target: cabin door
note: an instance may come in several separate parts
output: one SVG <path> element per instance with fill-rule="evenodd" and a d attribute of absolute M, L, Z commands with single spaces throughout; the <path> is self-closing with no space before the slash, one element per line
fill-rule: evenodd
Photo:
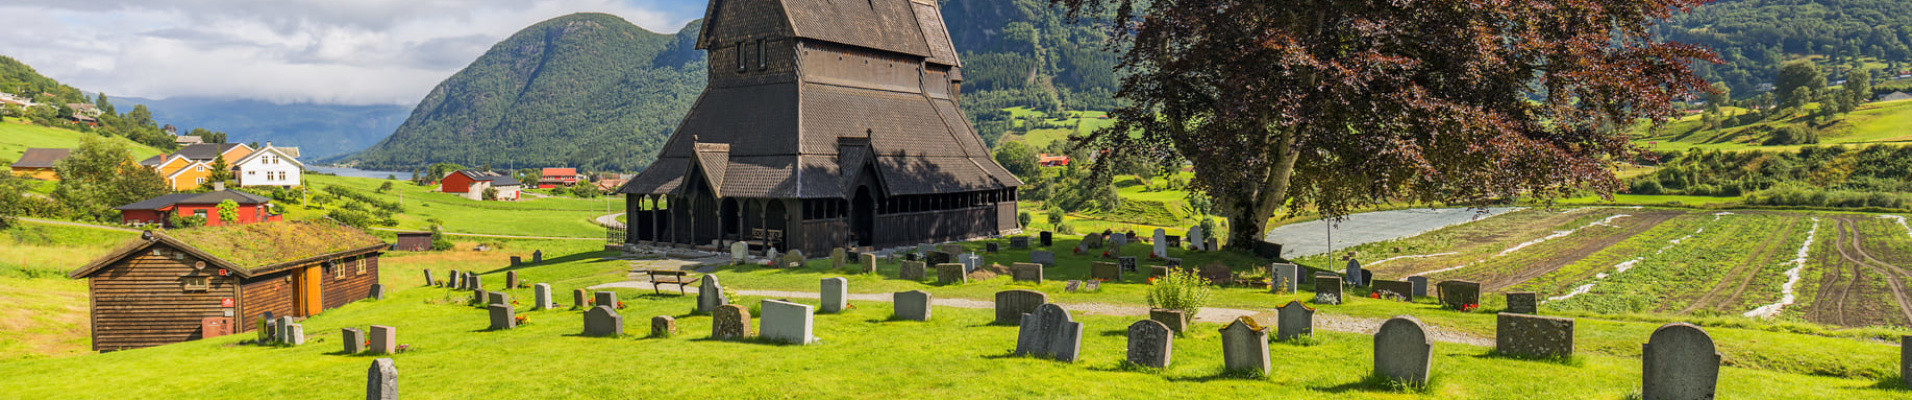
<path fill-rule="evenodd" d="M 294 290 L 295 314 L 299 316 L 311 316 L 323 312 L 322 290 L 320 285 L 323 280 L 324 272 L 321 266 L 314 265 L 306 268 L 295 274 Z"/>

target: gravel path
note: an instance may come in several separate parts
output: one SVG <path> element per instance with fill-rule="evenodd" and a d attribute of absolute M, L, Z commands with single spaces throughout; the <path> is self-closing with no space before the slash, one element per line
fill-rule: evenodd
<path fill-rule="evenodd" d="M 1350 215 L 1344 220 L 1335 224 L 1331 235 L 1333 242 L 1329 243 L 1328 222 L 1317 220 L 1286 225 L 1270 229 L 1265 240 L 1283 245 L 1282 256 L 1289 259 L 1326 253 L 1332 248 L 1343 249 L 1363 244 L 1409 237 L 1447 227 L 1522 209 L 1502 207 L 1487 209 L 1484 214 L 1479 210 L 1464 208 L 1434 209 L 1414 209 L 1372 212 Z"/>
<path fill-rule="evenodd" d="M 1386 320 L 1319 313 L 1314 316 L 1317 330 L 1373 335 Z M 1146 317 L 1149 311 L 1148 307 L 1097 303 L 1058 303 L 1071 311 L 1081 314 L 1115 316 L 1135 316 Z M 1227 323 L 1243 316 L 1252 316 L 1265 325 L 1273 326 L 1273 310 L 1261 311 L 1223 308 L 1204 308 L 1194 321 L 1212 323 Z M 1429 325 L 1430 339 L 1437 341 L 1487 347 L 1496 345 L 1491 338 L 1484 338 L 1453 331 L 1439 326 Z M 814 299 L 821 297 L 819 293 L 811 292 L 765 290 L 734 290 L 736 295 L 762 297 Z M 934 298 L 934 306 L 976 309 L 994 309 L 994 301 L 956 298 Z M 640 290 L 654 290 L 651 282 L 637 281 L 625 281 L 593 286 L 588 289 L 621 288 Z M 880 302 L 891 302 L 891 293 L 850 293 L 846 300 Z M 684 288 L 687 293 L 699 291 L 696 286 Z M 666 288 L 675 289 L 674 285 Z"/>
<path fill-rule="evenodd" d="M 621 212 L 598 217 L 593 221 L 598 224 L 609 228 L 622 229 L 626 228 L 625 224 L 618 222 L 616 218 L 626 214 Z"/>

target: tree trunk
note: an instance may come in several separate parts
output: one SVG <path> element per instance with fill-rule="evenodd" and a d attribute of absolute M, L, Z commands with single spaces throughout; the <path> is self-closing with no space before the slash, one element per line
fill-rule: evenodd
<path fill-rule="evenodd" d="M 1251 197 L 1235 200 L 1230 218 L 1229 237 L 1225 248 L 1252 252 L 1255 244 L 1261 242 L 1272 214 L 1287 200 L 1286 192 L 1291 181 L 1294 166 L 1299 156 L 1293 149 L 1294 137 L 1292 132 L 1285 131 L 1278 133 L 1277 142 L 1272 155 L 1275 159 L 1258 191 Z"/>

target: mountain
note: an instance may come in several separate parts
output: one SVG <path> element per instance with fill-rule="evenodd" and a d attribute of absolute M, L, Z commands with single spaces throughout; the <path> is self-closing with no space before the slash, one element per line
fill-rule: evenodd
<path fill-rule="evenodd" d="M 143 106 L 114 107 L 109 95 L 93 96 L 41 74 L 26 64 L 7 56 L 0 56 L 0 92 L 19 97 L 39 106 L 21 107 L 15 104 L 0 105 L 0 117 L 29 120 L 44 127 L 73 130 L 113 137 L 121 137 L 143 145 L 165 150 L 175 148 L 174 138 L 162 132 L 152 113 Z M 73 105 L 96 108 L 97 113 L 74 109 Z M 76 123 L 75 114 L 82 116 L 76 120 L 94 119 L 86 123 Z"/>
<path fill-rule="evenodd" d="M 609 14 L 579 13 L 548 20 L 522 30 L 496 45 L 429 93 L 390 137 L 347 159 L 361 168 L 410 169 L 438 161 L 505 168 L 576 166 L 587 170 L 639 170 L 646 166 L 707 83 L 703 52 L 693 48 L 699 25 L 695 21 L 675 35 L 656 34 Z"/>
<path fill-rule="evenodd" d="M 395 130 L 411 111 L 410 107 L 394 105 L 332 105 L 301 103 L 281 104 L 252 100 L 236 100 L 201 98 L 178 98 L 159 100 L 124 97 L 113 98 L 115 104 L 143 104 L 152 110 L 155 118 L 176 126 L 182 133 L 195 128 L 226 132 L 230 143 L 271 142 L 276 145 L 300 147 L 303 159 L 312 161 L 349 153 L 369 147 Z"/>
<path fill-rule="evenodd" d="M 1656 33 L 1668 40 L 1707 46 L 1718 52 L 1726 64 L 1699 63 L 1697 71 L 1709 81 L 1726 83 L 1737 97 L 1749 97 L 1763 83 L 1773 83 L 1779 68 L 1785 62 L 1802 57 L 1820 58 L 1818 64 L 1836 72 L 1828 76 L 1837 79 L 1839 71 L 1861 63 L 1868 69 L 1903 71 L 1912 60 L 1912 2 L 1901 0 L 1721 0 L 1697 8 L 1656 27 Z"/>

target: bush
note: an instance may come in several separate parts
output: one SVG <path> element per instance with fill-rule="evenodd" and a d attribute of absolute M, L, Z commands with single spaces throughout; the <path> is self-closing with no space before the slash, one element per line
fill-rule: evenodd
<path fill-rule="evenodd" d="M 1032 221 L 1032 215 L 1026 211 L 1021 211 L 1023 212 L 1019 212 L 1018 217 L 1019 226 L 1024 227 L 1028 227 Z"/>
<path fill-rule="evenodd" d="M 1054 231 L 1059 234 L 1075 234 L 1075 231 L 1072 225 L 1066 222 L 1062 222 L 1064 223 L 1054 224 Z"/>
<path fill-rule="evenodd" d="M 1147 297 L 1148 304 L 1152 307 L 1179 310 L 1183 312 L 1189 320 L 1194 320 L 1199 311 L 1208 303 L 1212 289 L 1209 282 L 1192 269 L 1175 269 L 1164 276 L 1154 279 L 1148 288 Z"/>

